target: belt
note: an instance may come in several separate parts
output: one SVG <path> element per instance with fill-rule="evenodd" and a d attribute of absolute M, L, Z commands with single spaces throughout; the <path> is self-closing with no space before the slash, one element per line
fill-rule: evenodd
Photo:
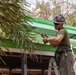
<path fill-rule="evenodd" d="M 70 45 L 66 44 L 58 44 L 58 47 L 67 47 L 71 48 Z"/>
<path fill-rule="evenodd" d="M 70 45 L 60 44 L 59 43 L 57 50 L 58 53 L 68 52 L 72 52 Z"/>

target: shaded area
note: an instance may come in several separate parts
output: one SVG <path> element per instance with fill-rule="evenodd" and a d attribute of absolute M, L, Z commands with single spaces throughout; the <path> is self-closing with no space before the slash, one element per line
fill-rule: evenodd
<path fill-rule="evenodd" d="M 32 59 L 28 53 L 27 58 L 27 68 L 30 69 L 44 69 L 44 70 L 48 69 L 49 59 L 50 61 L 51 56 L 50 56 L 36 55 L 34 58 L 34 55 Z M 21 68 L 21 57 L 22 57 L 21 53 L 11 53 L 11 54 L 7 52 L 7 54 L 6 52 L 7 56 L 1 56 L 2 60 L 3 59 L 6 64 L 6 66 L 0 59 L 0 68 L 8 68 L 12 69 Z M 35 59 L 35 57 L 36 57 L 36 58 Z M 26 63 L 25 62 L 25 64 L 26 64 Z"/>

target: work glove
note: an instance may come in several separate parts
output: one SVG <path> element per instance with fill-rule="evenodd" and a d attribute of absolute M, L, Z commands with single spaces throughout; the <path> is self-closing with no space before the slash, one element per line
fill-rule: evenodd
<path fill-rule="evenodd" d="M 48 43 L 47 39 L 45 37 L 43 40 L 44 44 Z"/>
<path fill-rule="evenodd" d="M 41 37 L 42 35 L 43 39 L 44 44 L 48 43 L 47 39 L 48 37 L 46 34 L 42 33 L 41 32 Z"/>

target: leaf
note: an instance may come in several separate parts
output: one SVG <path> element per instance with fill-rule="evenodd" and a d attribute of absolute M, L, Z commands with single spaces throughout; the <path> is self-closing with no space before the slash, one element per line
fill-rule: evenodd
<path fill-rule="evenodd" d="M 36 40 L 35 39 L 35 34 L 31 34 L 35 32 L 30 28 L 32 28 L 30 24 L 29 24 L 31 17 L 30 17 L 25 14 L 30 13 L 28 11 L 30 10 L 25 9 L 21 6 L 23 6 L 22 0 L 0 0 L 0 26 L 2 37 L 3 38 L 11 40 L 9 39 L 13 40 L 12 41 L 17 43 L 17 46 L 20 46 L 21 50 L 23 48 L 25 52 L 26 49 L 31 52 L 31 50 L 35 50 L 33 49 L 34 47 L 34 45 L 32 41 Z M 4 47 L 5 45 L 2 44 L 6 44 L 1 40 L 3 39 L 0 39 L 3 43 L 1 44 L 3 45 L 0 45 Z M 28 5 L 26 4 L 25 4 L 26 6 Z M 25 11 L 27 12 L 24 12 Z"/>

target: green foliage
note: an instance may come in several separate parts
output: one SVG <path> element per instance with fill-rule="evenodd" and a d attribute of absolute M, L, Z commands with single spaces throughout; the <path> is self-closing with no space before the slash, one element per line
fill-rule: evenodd
<path fill-rule="evenodd" d="M 0 27 L 1 31 L 0 34 L 1 32 L 0 39 L 1 41 L 5 39 L 10 39 L 17 43 L 17 45 L 19 45 L 22 49 L 22 46 L 25 46 L 24 50 L 25 49 L 26 49 L 30 51 L 34 48 L 34 43 L 33 45 L 32 40 L 36 39 L 35 38 L 35 34 L 32 33 L 34 33 L 32 29 L 31 30 L 31 25 L 29 23 L 31 18 L 29 16 L 28 17 L 24 11 L 28 12 L 27 11 L 27 10 L 23 8 L 23 5 L 22 0 L 0 0 Z"/>

